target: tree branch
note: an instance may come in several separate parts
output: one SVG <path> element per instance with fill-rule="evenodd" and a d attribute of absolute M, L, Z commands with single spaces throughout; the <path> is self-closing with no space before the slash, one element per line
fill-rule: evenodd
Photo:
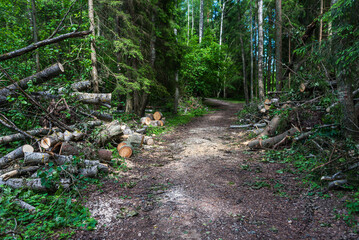
<path fill-rule="evenodd" d="M 6 53 L 2 55 L 0 55 L 0 62 L 6 60 L 14 58 L 22 55 L 41 47 L 55 43 L 62 41 L 69 38 L 73 38 L 82 37 L 90 34 L 92 32 L 90 31 L 84 31 L 80 32 L 73 32 L 61 35 L 57 37 L 49 39 L 44 40 L 30 45 L 21 49 L 16 50 L 9 53 Z"/>

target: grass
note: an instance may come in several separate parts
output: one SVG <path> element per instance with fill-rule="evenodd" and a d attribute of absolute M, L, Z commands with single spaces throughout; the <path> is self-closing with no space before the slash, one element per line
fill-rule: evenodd
<path fill-rule="evenodd" d="M 150 136 L 154 134 L 157 135 L 163 134 L 172 131 L 175 127 L 186 124 L 191 121 L 194 117 L 201 116 L 209 113 L 209 110 L 205 108 L 199 108 L 201 109 L 196 109 L 186 113 L 187 114 L 180 113 L 176 114 L 170 113 L 164 113 L 162 114 L 166 117 L 165 126 L 161 127 L 155 127 L 149 126 L 147 130 L 146 134 Z"/>

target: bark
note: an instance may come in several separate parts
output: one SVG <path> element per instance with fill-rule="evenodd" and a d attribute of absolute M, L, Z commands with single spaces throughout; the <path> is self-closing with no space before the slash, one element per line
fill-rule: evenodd
<path fill-rule="evenodd" d="M 6 181 L 2 179 L 0 179 L 0 185 L 6 185 L 15 189 L 23 188 L 28 189 L 30 189 L 38 191 L 49 191 L 54 190 L 62 186 L 66 189 L 67 188 L 69 188 L 71 181 L 68 179 L 62 179 L 60 180 L 60 184 L 55 185 L 55 189 L 46 187 L 41 184 L 41 178 L 30 179 L 14 178 L 13 178 Z"/>
<path fill-rule="evenodd" d="M 282 75 L 282 0 L 276 0 L 276 91 L 281 91 Z"/>
<path fill-rule="evenodd" d="M 224 12 L 225 8 L 226 0 L 223 0 L 222 6 L 221 9 L 221 15 L 220 30 L 220 35 L 219 44 L 221 47 L 222 43 L 222 40 L 223 28 Z"/>
<path fill-rule="evenodd" d="M 26 167 L 14 170 L 1 175 L 0 178 L 1 179 L 3 179 L 5 181 L 12 177 L 21 175 L 30 174 L 38 170 L 40 168 L 37 166 L 29 166 L 31 167 Z"/>
<path fill-rule="evenodd" d="M 37 209 L 33 206 L 19 199 L 15 199 L 15 201 L 13 201 L 17 204 L 23 209 L 27 210 L 31 212 L 35 212 L 36 210 Z"/>
<path fill-rule="evenodd" d="M 356 137 L 359 135 L 358 120 L 356 116 L 352 92 L 351 85 L 346 78 L 348 78 L 349 77 L 345 76 L 344 70 L 338 73 L 337 75 L 338 85 L 338 95 L 339 103 L 341 104 L 342 108 L 342 114 L 341 123 L 342 121 L 343 130 L 346 136 Z"/>
<path fill-rule="evenodd" d="M 258 81 L 259 99 L 262 101 L 264 98 L 264 93 L 263 74 L 263 47 L 264 43 L 263 34 L 263 0 L 259 0 L 258 3 Z"/>
<path fill-rule="evenodd" d="M 190 33 L 190 0 L 187 0 L 187 46 L 189 45 Z"/>
<path fill-rule="evenodd" d="M 91 82 L 92 81 L 86 80 L 84 81 L 76 82 L 72 84 L 71 85 L 71 89 L 76 92 L 80 92 L 81 91 L 90 89 L 92 85 Z"/>
<path fill-rule="evenodd" d="M 33 84 L 40 84 L 49 80 L 55 77 L 64 72 L 64 69 L 62 65 L 63 64 L 57 63 L 33 75 L 23 79 L 19 81 L 1 89 L 0 90 L 0 104 L 6 103 L 7 102 L 6 98 L 10 95 L 14 94 L 16 90 L 20 87 L 23 89 L 27 89 L 28 87 L 27 83 L 31 80 L 32 80 Z"/>
<path fill-rule="evenodd" d="M 35 164 L 44 164 L 49 162 L 50 155 L 46 153 L 36 152 L 25 152 L 24 155 L 24 164 L 28 165 Z"/>
<path fill-rule="evenodd" d="M 323 21 L 321 18 L 320 22 L 319 33 L 319 44 L 321 44 L 323 31 Z M 324 0 L 320 0 L 320 14 L 322 17 L 323 13 L 324 5 Z"/>
<path fill-rule="evenodd" d="M 112 94 L 110 93 L 86 93 L 76 92 L 69 95 L 73 96 L 79 101 L 86 104 L 95 104 L 99 105 L 104 104 L 111 104 L 111 100 Z"/>
<path fill-rule="evenodd" d="M 259 135 L 259 137 L 268 135 L 270 136 L 274 135 L 281 121 L 281 116 L 279 115 L 275 115 L 270 122 L 263 132 Z M 283 105 L 281 109 L 284 109 L 290 107 L 286 104 L 284 105 Z"/>
<path fill-rule="evenodd" d="M 112 157 L 112 151 L 105 149 L 99 149 L 98 151 L 98 155 L 101 160 L 107 161 L 111 161 Z"/>
<path fill-rule="evenodd" d="M 18 134 L 7 135 L 9 136 L 4 136 L 0 137 L 0 144 L 4 144 L 16 141 L 23 140 L 24 140 L 28 138 L 28 136 L 21 133 L 16 133 Z M 38 128 L 40 129 L 36 129 L 27 131 L 28 134 L 34 136 L 44 135 L 48 133 L 51 130 L 43 128 Z"/>
<path fill-rule="evenodd" d="M 36 13 L 35 0 L 31 0 L 31 5 L 32 9 L 31 14 L 32 19 L 33 33 L 33 38 L 35 45 L 38 41 L 38 33 L 36 19 Z M 37 49 L 35 54 L 36 70 L 39 71 L 40 71 L 40 63 L 38 50 Z"/>
<path fill-rule="evenodd" d="M 268 125 L 265 123 L 257 123 L 255 124 L 236 125 L 230 125 L 230 128 L 239 128 L 239 129 L 243 128 L 247 128 L 251 127 L 260 128 L 266 127 Z"/>
<path fill-rule="evenodd" d="M 251 141 L 248 145 L 251 149 L 256 148 L 268 148 L 273 147 L 277 144 L 284 141 L 287 137 L 295 135 L 295 134 L 300 131 L 296 128 L 291 128 L 290 130 L 286 131 L 283 133 L 274 137 L 263 140 L 262 139 L 258 139 Z"/>
<path fill-rule="evenodd" d="M 192 0 L 192 25 L 191 34 L 193 37 L 194 25 L 194 0 Z"/>
<path fill-rule="evenodd" d="M 96 93 L 100 92 L 99 91 L 98 70 L 97 72 L 97 60 L 95 44 L 95 28 L 94 9 L 93 0 L 88 0 L 88 8 L 90 24 L 90 32 L 92 33 L 91 44 L 90 42 L 91 48 L 91 53 L 92 71 L 91 71 L 93 86 L 95 94 Z"/>
<path fill-rule="evenodd" d="M 174 102 L 174 106 L 173 113 L 176 114 L 177 114 L 178 110 L 179 100 L 179 71 L 180 70 L 176 69 L 175 76 L 175 91 Z M 175 29 L 176 41 L 177 42 L 178 42 L 177 35 L 177 29 Z"/>
<path fill-rule="evenodd" d="M 243 40 L 241 35 L 240 37 L 242 57 L 243 79 L 243 85 L 246 104 L 250 103 L 249 102 L 248 89 L 246 73 L 246 65 L 245 60 L 244 45 Z"/>
<path fill-rule="evenodd" d="M 204 0 L 200 0 L 200 12 L 199 27 L 199 43 L 203 42 L 202 41 L 203 36 L 203 32 L 204 16 Z"/>
<path fill-rule="evenodd" d="M 123 130 L 127 126 L 120 124 L 117 120 L 105 125 L 103 130 L 99 133 L 96 140 L 97 144 L 103 145 L 112 140 L 117 138 L 121 135 L 123 134 Z"/>
<path fill-rule="evenodd" d="M 0 159 L 0 168 L 4 166 L 9 163 L 9 162 L 18 158 L 24 157 L 23 146 L 21 146 L 11 152 L 7 154 L 1 158 Z"/>
<path fill-rule="evenodd" d="M 251 64 L 251 68 L 250 91 L 250 95 L 252 101 L 254 98 L 254 78 L 254 71 L 253 49 L 253 15 L 252 4 L 250 1 L 250 52 Z"/>
<path fill-rule="evenodd" d="M 22 55 L 37 49 L 44 46 L 52 44 L 71 38 L 83 37 L 90 34 L 92 32 L 88 31 L 84 31 L 80 32 L 73 32 L 61 35 L 57 37 L 40 41 L 36 43 L 30 45 L 24 48 L 16 50 L 12 52 L 1 55 L 0 56 L 0 62 L 6 60 L 14 58 Z"/>
<path fill-rule="evenodd" d="M 147 117 L 144 117 L 140 119 L 140 123 L 143 125 L 149 125 L 151 122 L 152 121 L 151 118 Z"/>

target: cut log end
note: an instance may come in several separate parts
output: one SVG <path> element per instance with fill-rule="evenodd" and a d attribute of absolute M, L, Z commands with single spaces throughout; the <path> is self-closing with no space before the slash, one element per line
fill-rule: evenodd
<path fill-rule="evenodd" d="M 163 116 L 161 112 L 158 111 L 154 113 L 153 116 L 154 120 L 161 120 L 161 119 Z"/>
<path fill-rule="evenodd" d="M 34 153 L 34 148 L 30 145 L 27 144 L 23 146 L 22 149 L 23 153 L 28 152 L 32 153 L 33 151 Z"/>
<path fill-rule="evenodd" d="M 120 148 L 118 151 L 120 156 L 124 158 L 130 158 L 132 156 L 133 152 L 133 151 L 131 146 L 126 144 L 127 145 L 125 145 L 121 147 Z"/>

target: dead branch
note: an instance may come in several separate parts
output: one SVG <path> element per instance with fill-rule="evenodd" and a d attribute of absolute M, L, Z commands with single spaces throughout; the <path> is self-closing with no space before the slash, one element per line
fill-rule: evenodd
<path fill-rule="evenodd" d="M 0 55 L 0 62 L 6 60 L 14 58 L 22 55 L 37 49 L 37 48 L 41 47 L 55 43 L 71 38 L 83 37 L 88 35 L 92 32 L 90 31 L 84 31 L 80 32 L 73 32 L 61 35 L 57 37 L 37 42 L 21 49 L 16 50 L 12 52 L 3 54 L 4 55 Z"/>

